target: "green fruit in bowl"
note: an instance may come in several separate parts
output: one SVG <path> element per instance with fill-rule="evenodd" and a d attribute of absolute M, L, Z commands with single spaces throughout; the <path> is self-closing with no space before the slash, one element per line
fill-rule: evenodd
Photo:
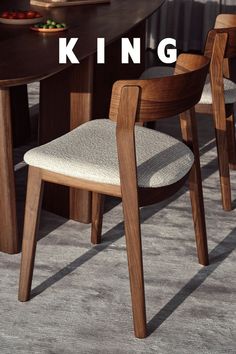
<path fill-rule="evenodd" d="M 62 29 L 67 27 L 65 23 L 57 23 L 56 21 L 49 19 L 47 20 L 43 23 L 39 23 L 34 25 L 34 28 L 39 29 L 46 29 L 44 30 L 50 29 L 48 30 L 53 29 Z"/>

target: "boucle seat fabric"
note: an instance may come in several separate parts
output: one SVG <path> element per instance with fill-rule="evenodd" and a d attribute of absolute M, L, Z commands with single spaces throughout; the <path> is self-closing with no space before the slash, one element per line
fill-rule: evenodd
<path fill-rule="evenodd" d="M 88 122 L 84 124 L 63 136 L 51 142 L 31 150 L 26 153 L 24 157 L 25 162 L 32 166 L 44 169 L 64 175 L 101 183 L 116 185 L 120 184 L 119 170 L 116 141 L 116 124 L 108 119 L 101 119 Z M 186 175 L 190 170 L 194 160 L 193 153 L 186 145 L 172 137 L 162 133 L 138 125 L 135 129 L 136 148 L 138 172 L 138 183 L 140 187 L 160 187 L 170 185 L 178 181 Z"/>
<path fill-rule="evenodd" d="M 236 102 L 236 84 L 232 81 L 228 79 L 224 78 L 224 91 L 225 103 L 227 104 L 231 104 Z M 209 75 L 208 74 L 206 81 L 201 98 L 199 104 L 212 104 L 212 94 Z"/>
<path fill-rule="evenodd" d="M 140 79 L 150 79 L 160 77 L 169 76 L 173 75 L 174 71 L 174 68 L 170 67 L 161 66 L 159 67 L 152 67 L 144 71 L 145 72 L 141 75 Z M 224 87 L 225 103 L 227 104 L 231 104 L 236 102 L 236 83 L 228 79 L 224 78 Z M 198 104 L 212 104 L 212 95 L 209 75 L 208 74 L 206 81 L 201 98 Z"/>

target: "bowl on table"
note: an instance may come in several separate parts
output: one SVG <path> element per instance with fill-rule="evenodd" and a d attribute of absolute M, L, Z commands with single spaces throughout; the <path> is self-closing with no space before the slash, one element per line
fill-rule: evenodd
<path fill-rule="evenodd" d="M 43 17 L 39 12 L 30 10 L 28 11 L 23 11 L 19 10 L 17 11 L 4 11 L 0 13 L 0 23 L 14 25 L 21 25 L 34 24 L 42 21 Z"/>

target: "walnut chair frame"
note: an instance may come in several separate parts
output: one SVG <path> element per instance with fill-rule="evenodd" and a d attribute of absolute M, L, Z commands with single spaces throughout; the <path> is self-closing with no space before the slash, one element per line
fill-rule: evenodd
<path fill-rule="evenodd" d="M 175 76 L 158 79 L 148 80 L 119 81 L 114 84 L 112 94 L 109 118 L 116 122 L 116 137 L 120 174 L 120 186 L 97 183 L 85 180 L 81 180 L 34 167 L 29 166 L 24 228 L 22 256 L 19 290 L 19 301 L 26 301 L 30 299 L 30 295 L 37 238 L 37 233 L 44 181 L 75 187 L 92 191 L 92 225 L 91 240 L 93 244 L 101 243 L 102 216 L 102 202 L 104 194 L 122 198 L 124 216 L 126 241 L 134 326 L 135 336 L 142 339 L 147 335 L 142 250 L 139 207 L 145 205 L 153 204 L 166 199 L 178 191 L 188 179 L 190 192 L 194 225 L 199 263 L 203 265 L 209 265 L 204 208 L 198 145 L 194 107 L 200 99 L 209 67 L 209 59 L 203 56 L 185 54 L 179 57 L 176 67 Z M 189 173 L 178 182 L 169 186 L 157 188 L 142 188 L 138 186 L 134 130 L 135 124 L 173 116 L 180 114 L 180 118 L 183 140 L 194 153 L 195 160 Z"/>
<path fill-rule="evenodd" d="M 204 113 L 213 115 L 218 156 L 218 163 L 219 167 L 222 202 L 223 208 L 226 212 L 232 210 L 232 203 L 230 179 L 230 168 L 236 171 L 236 151 L 235 128 L 234 104 L 226 104 L 224 98 L 224 77 L 231 79 L 232 60 L 236 58 L 236 15 L 226 14 L 222 14 L 217 17 L 215 25 L 215 29 L 209 32 L 205 48 L 205 52 L 204 55 L 211 59 L 210 70 L 210 75 L 212 94 L 212 104 L 198 104 L 195 109 L 197 113 Z"/>

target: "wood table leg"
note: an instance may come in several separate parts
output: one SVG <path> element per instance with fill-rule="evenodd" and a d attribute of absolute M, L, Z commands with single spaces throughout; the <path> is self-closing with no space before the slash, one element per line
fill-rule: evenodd
<path fill-rule="evenodd" d="M 70 130 L 69 117 L 69 98 L 68 79 L 69 75 L 68 70 L 64 70 L 64 71 L 40 82 L 40 108 L 39 131 L 39 145 L 44 144 L 66 133 Z M 43 203 L 43 208 L 50 211 L 67 218 L 69 217 L 69 191 L 67 187 L 59 186 L 53 184 L 45 183 Z"/>
<path fill-rule="evenodd" d="M 15 186 L 14 173 L 13 160 L 12 139 L 11 115 L 10 102 L 10 90 L 5 88 L 6 89 L 0 89 L 0 251 L 12 254 L 19 252 L 19 247 L 16 212 L 16 201 Z"/>
<path fill-rule="evenodd" d="M 20 85 L 22 86 L 10 87 L 11 111 L 12 130 L 13 138 L 13 143 L 14 147 L 18 147 L 18 146 L 27 144 L 28 141 L 29 143 L 31 130 L 30 127 L 30 116 L 29 111 L 28 96 L 27 85 Z"/>
<path fill-rule="evenodd" d="M 71 130 L 84 123 L 92 119 L 93 114 L 92 110 L 93 104 L 93 84 L 94 62 L 94 56 L 91 56 L 87 59 L 82 61 L 79 66 L 74 66 L 73 71 L 70 82 L 70 130 Z M 70 188 L 70 217 L 71 219 L 85 223 L 91 223 L 91 200 L 92 194 L 87 191 Z"/>
<path fill-rule="evenodd" d="M 127 64 L 121 64 L 121 43 L 120 39 L 106 47 L 106 65 L 97 64 L 94 55 L 81 62 L 79 66 L 74 65 L 71 73 L 70 90 L 70 130 L 89 120 L 94 119 L 108 117 L 110 102 L 112 87 L 114 82 L 120 79 L 137 79 L 145 68 L 145 33 L 146 25 L 144 21 L 125 35 L 131 40 L 136 37 L 141 38 L 142 47 L 141 48 L 141 64 Z M 71 219 L 87 223 L 91 222 L 91 193 L 85 191 L 70 189 L 70 217 Z"/>
<path fill-rule="evenodd" d="M 79 65 L 70 66 L 72 67 L 59 73 L 41 82 L 40 91 L 40 114 L 39 143 L 42 144 L 64 134 L 78 126 L 88 121 L 92 118 L 93 71 L 93 56 L 82 61 Z M 45 191 L 44 206 L 46 209 L 68 218 L 85 223 L 89 223 L 91 219 L 91 193 L 86 191 L 77 190 L 73 188 L 69 189 L 65 187 L 54 185 L 49 185 L 48 182 L 45 186 Z"/>

